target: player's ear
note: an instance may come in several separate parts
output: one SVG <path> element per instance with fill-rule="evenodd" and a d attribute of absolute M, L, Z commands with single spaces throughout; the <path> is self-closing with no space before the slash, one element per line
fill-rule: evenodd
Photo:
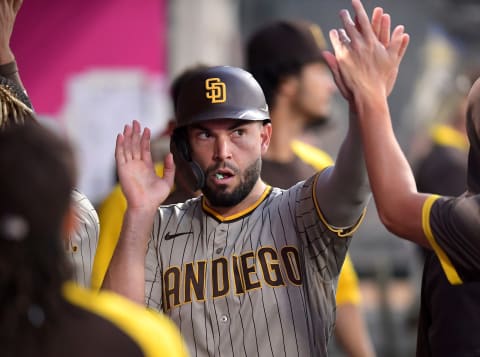
<path fill-rule="evenodd" d="M 261 151 L 262 155 L 266 153 L 268 149 L 270 143 L 272 132 L 272 124 L 269 122 L 264 122 L 266 123 L 262 123 L 261 134 Z"/>
<path fill-rule="evenodd" d="M 281 79 L 278 89 L 278 94 L 281 96 L 290 97 L 288 98 L 295 96 L 297 92 L 299 84 L 299 79 L 298 77 L 293 75 L 289 75 Z"/>

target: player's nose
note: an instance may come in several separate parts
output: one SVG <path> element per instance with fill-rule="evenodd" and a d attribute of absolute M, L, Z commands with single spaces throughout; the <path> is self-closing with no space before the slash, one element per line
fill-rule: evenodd
<path fill-rule="evenodd" d="M 216 139 L 215 143 L 214 154 L 214 160 L 221 161 L 231 158 L 231 146 L 227 137 L 225 136 L 218 136 Z"/>

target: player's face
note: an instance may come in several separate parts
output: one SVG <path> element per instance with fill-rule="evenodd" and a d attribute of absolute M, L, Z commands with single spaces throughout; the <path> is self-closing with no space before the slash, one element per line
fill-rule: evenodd
<path fill-rule="evenodd" d="M 329 117 L 331 113 L 332 97 L 337 90 L 331 74 L 327 66 L 321 62 L 315 62 L 304 65 L 298 77 L 298 89 L 293 101 L 293 106 L 306 117 L 308 122 L 320 120 L 324 120 Z"/>
<path fill-rule="evenodd" d="M 261 167 L 261 155 L 267 150 L 271 132 L 270 124 L 264 125 L 260 122 L 254 121 L 244 121 L 228 119 L 220 120 L 205 121 L 198 125 L 189 128 L 189 137 L 193 158 L 200 166 L 205 173 L 206 183 L 203 192 L 210 205 L 217 207 L 231 207 L 236 205 L 246 198 L 259 180 Z"/>

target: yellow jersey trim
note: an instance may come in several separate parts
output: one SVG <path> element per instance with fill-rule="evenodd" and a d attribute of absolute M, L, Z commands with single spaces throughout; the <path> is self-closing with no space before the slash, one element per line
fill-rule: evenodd
<path fill-rule="evenodd" d="M 152 310 L 148 310 L 144 307 L 136 304 L 119 295 L 107 291 L 95 292 L 85 289 L 72 282 L 66 282 L 62 289 L 62 293 L 66 300 L 72 304 L 102 317 L 114 324 L 127 335 L 135 341 L 146 357 L 177 356 L 188 356 L 187 349 L 181 336 L 175 324 L 167 317 Z"/>
<path fill-rule="evenodd" d="M 267 186 L 263 193 L 257 201 L 251 206 L 233 215 L 227 216 L 223 216 L 211 208 L 207 206 L 204 195 L 202 198 L 202 207 L 204 211 L 208 213 L 221 222 L 225 222 L 235 220 L 243 216 L 247 215 L 259 206 L 264 200 L 268 196 L 272 189 L 272 187 L 267 185 Z"/>
<path fill-rule="evenodd" d="M 435 201 L 441 196 L 435 195 L 430 195 L 426 200 L 423 205 L 422 210 L 422 224 L 423 230 L 432 248 L 438 257 L 448 280 L 452 285 L 458 285 L 463 283 L 456 270 L 445 252 L 438 244 L 434 238 L 429 219 L 430 215 L 431 208 Z"/>
<path fill-rule="evenodd" d="M 328 223 L 322 212 L 318 203 L 316 192 L 316 187 L 319 176 L 321 172 L 317 173 L 312 186 L 312 191 L 313 189 L 312 195 L 314 200 L 314 204 L 318 215 L 323 224 L 332 232 L 338 235 L 338 237 L 343 238 L 351 236 L 354 232 L 358 230 L 366 214 L 366 207 L 364 208 L 360 217 L 357 221 L 352 227 L 342 228 L 338 228 L 333 226 Z"/>
<path fill-rule="evenodd" d="M 432 130 L 432 136 L 434 142 L 440 145 L 452 147 L 456 148 L 463 151 L 467 151 L 469 147 L 469 143 L 467 138 L 464 134 L 457 130 L 449 126 L 445 125 L 436 125 Z"/>
<path fill-rule="evenodd" d="M 319 171 L 325 168 L 334 164 L 334 162 L 330 155 L 324 151 L 312 145 L 306 143 L 299 140 L 293 140 L 290 145 L 295 154 L 300 157 L 302 161 Z"/>

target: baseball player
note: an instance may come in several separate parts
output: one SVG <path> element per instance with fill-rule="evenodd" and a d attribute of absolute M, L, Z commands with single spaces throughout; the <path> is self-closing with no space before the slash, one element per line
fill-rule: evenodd
<path fill-rule="evenodd" d="M 251 74 L 239 68 L 224 66 L 210 68 L 190 77 L 180 91 L 176 115 L 177 125 L 171 140 L 172 154 L 165 158 L 163 179 L 155 175 L 149 149 L 149 129 L 142 131 L 138 122 L 126 126 L 117 139 L 116 158 L 121 186 L 128 203 L 120 238 L 104 282 L 105 287 L 168 314 L 179 327 L 192 355 L 281 356 L 325 356 L 335 317 L 335 286 L 351 237 L 361 222 L 370 193 L 355 125 L 350 126 L 335 165 L 286 190 L 270 187 L 260 179 L 261 156 L 267 151 L 272 131 L 268 110 L 262 90 Z M 175 170 L 173 157 L 177 169 L 194 189 L 201 188 L 203 195 L 180 204 L 159 206 L 171 190 Z"/>
<path fill-rule="evenodd" d="M 127 207 L 127 202 L 118 183 L 102 202 L 99 208 L 99 213 L 100 223 L 102 228 L 100 233 L 99 240 L 92 270 L 92 277 L 91 286 L 95 291 L 101 288 L 107 269 L 119 238 L 123 221 L 123 217 Z M 155 162 L 155 170 L 159 176 L 163 176 L 163 158 L 169 151 L 169 144 L 170 136 L 175 126 L 175 122 L 173 119 L 168 122 L 166 127 L 162 134 L 157 137 L 152 139 L 152 158 Z M 198 195 L 198 192 L 193 192 L 183 184 L 181 175 L 176 175 L 175 180 L 175 186 L 171 193 L 163 203 L 164 204 L 183 202 L 187 199 Z M 179 91 L 186 78 L 196 71 L 208 68 L 203 65 L 197 65 L 185 70 L 173 79 L 170 89 L 170 97 L 174 110 Z"/>
<path fill-rule="evenodd" d="M 68 238 L 66 244 L 67 255 L 72 263 L 74 268 L 74 280 L 83 286 L 88 287 L 90 286 L 91 275 L 94 258 L 98 242 L 99 232 L 99 219 L 96 211 L 86 196 L 76 189 L 72 191 L 72 198 L 75 205 L 75 210 L 76 228 Z"/>
<path fill-rule="evenodd" d="M 247 41 L 246 54 L 247 67 L 264 91 L 269 110 L 273 128 L 273 132 L 269 148 L 262 160 L 261 178 L 268 184 L 285 189 L 321 170 L 334 164 L 332 158 L 325 152 L 304 142 L 300 139 L 310 123 L 319 123 L 323 128 L 331 117 L 332 97 L 337 89 L 328 67 L 323 58 L 322 51 L 326 49 L 326 43 L 322 31 L 319 26 L 308 21 L 278 20 L 265 25 L 254 32 Z M 335 334 L 337 344 L 350 356 L 363 357 L 375 355 L 366 327 L 360 306 L 361 295 L 357 276 L 348 254 L 339 277 L 336 299 L 337 304 Z"/>
<path fill-rule="evenodd" d="M 10 48 L 10 39 L 16 16 L 22 4 L 21 0 L 0 0 L 0 24 L 4 30 L 0 32 L 0 98 L 3 108 L 0 114 L 0 130 L 16 125 L 22 125 L 27 121 L 37 121 L 32 106 L 19 76 L 18 69 L 13 53 Z M 76 281 L 84 286 L 90 286 L 90 278 L 99 232 L 99 220 L 96 212 L 88 198 L 75 189 L 72 193 L 72 199 L 75 203 L 76 208 L 75 213 L 78 228 L 72 232 L 65 244 L 67 254 L 74 268 Z"/>
<path fill-rule="evenodd" d="M 75 168 L 72 149 L 69 144 L 50 131 L 32 121 L 28 121 L 23 125 L 14 125 L 0 132 L 0 198 L 0 298 L 2 302 L 0 306 L 0 343 L 2 356 L 140 356 L 187 356 L 186 347 L 176 326 L 164 316 L 152 312 L 117 295 L 107 292 L 91 292 L 70 281 L 69 266 L 66 261 L 62 241 L 75 226 L 75 208 L 70 196 L 75 182 Z"/>
<path fill-rule="evenodd" d="M 472 313 L 476 313 L 480 308 L 478 297 L 480 293 L 480 282 L 475 282 L 454 286 L 449 283 L 442 269 L 440 261 L 433 250 L 418 247 L 423 253 L 425 260 L 420 297 L 420 309 L 418 321 L 417 350 L 417 355 L 473 355 L 480 349 L 480 343 L 477 332 L 480 328 L 480 319 L 472 318 Z M 447 196 L 456 196 L 461 194 L 466 190 L 468 155 L 469 147 L 465 124 L 465 116 L 468 92 L 473 82 L 462 87 L 454 86 L 437 112 L 441 114 L 447 113 L 451 115 L 445 123 L 433 126 L 432 135 L 432 145 L 427 155 L 422 159 L 417 167 L 415 178 L 419 192 L 435 193 Z M 467 75 L 463 78 L 469 83 Z M 471 79 L 476 80 L 477 76 Z"/>
<path fill-rule="evenodd" d="M 451 284 L 461 284 L 472 281 L 478 281 L 480 274 L 480 246 L 478 236 L 480 229 L 480 167 L 480 80 L 474 83 L 469 93 L 467 101 L 467 133 L 470 144 L 467 177 L 467 191 L 459 197 L 450 197 L 418 193 L 410 167 L 395 138 L 392 128 L 385 92 L 385 83 L 396 76 L 399 59 L 406 49 L 409 39 L 402 26 L 397 27 L 393 32 L 391 44 L 387 45 L 376 39 L 375 32 L 368 26 L 365 12 L 359 0 L 354 0 L 353 4 L 358 21 L 358 28 L 353 24 L 347 11 L 341 13 L 345 32 L 331 31 L 330 35 L 335 51 L 335 57 L 328 55 L 329 62 L 336 70 L 336 76 L 341 75 L 345 84 L 352 92 L 357 109 L 371 185 L 381 219 L 388 229 L 395 234 L 432 250 L 437 256 L 444 274 Z M 473 348 L 467 354 L 465 349 L 473 346 L 459 346 L 455 344 L 456 339 L 448 335 L 440 346 L 418 346 L 417 355 L 421 356 L 438 355 L 442 356 L 473 355 L 478 354 L 478 348 Z M 477 299 L 469 302 L 473 312 L 471 318 L 475 319 Z M 469 321 L 465 320 L 462 328 L 470 328 Z M 434 310 L 440 306 L 428 306 Z M 461 330 L 454 333 L 461 334 Z"/>

